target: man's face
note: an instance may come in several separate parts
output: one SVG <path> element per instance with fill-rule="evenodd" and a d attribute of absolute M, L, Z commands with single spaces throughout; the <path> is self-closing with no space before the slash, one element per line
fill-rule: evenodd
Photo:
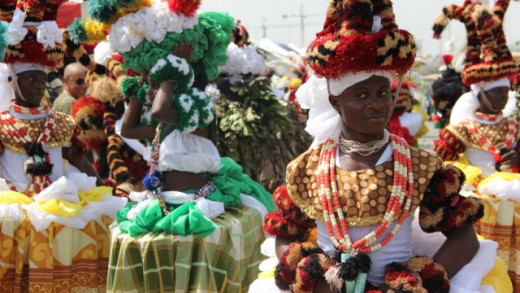
<path fill-rule="evenodd" d="M 21 105 L 28 107 L 38 107 L 44 94 L 46 87 L 47 75 L 44 71 L 32 70 L 19 73 L 17 76 L 17 80 L 20 92 L 17 95 L 18 99 L 20 99 Z"/>
<path fill-rule="evenodd" d="M 495 109 L 489 109 L 489 113 L 496 114 L 503 110 L 505 107 L 507 103 L 508 99 L 509 88 L 504 86 L 502 87 L 497 87 L 489 90 L 485 92 L 485 94 L 487 98 L 493 107 Z"/>
<path fill-rule="evenodd" d="M 390 82 L 387 78 L 377 76 L 373 76 L 368 79 L 351 86 L 338 96 L 329 96 L 329 100 L 334 108 L 341 116 L 344 128 L 350 129 L 358 133 L 367 134 L 381 134 L 385 129 L 393 111 L 394 101 L 391 91 Z"/>
<path fill-rule="evenodd" d="M 85 81 L 86 72 L 86 68 L 85 70 L 76 70 L 70 73 L 70 75 L 66 77 L 64 82 L 66 83 L 68 93 L 72 95 L 73 97 L 78 98 L 85 95 L 88 87 Z"/>

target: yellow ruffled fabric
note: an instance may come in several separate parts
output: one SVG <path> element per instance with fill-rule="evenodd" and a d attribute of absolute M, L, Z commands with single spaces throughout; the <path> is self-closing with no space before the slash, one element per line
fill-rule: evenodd
<path fill-rule="evenodd" d="M 429 117 L 425 111 L 419 106 L 418 105 L 414 105 L 412 109 L 412 113 L 418 113 L 422 115 L 422 119 L 423 118 L 421 127 L 417 133 L 415 137 L 415 139 L 418 139 L 428 133 L 429 130 L 426 124 L 426 121 L 428 121 Z"/>
<path fill-rule="evenodd" d="M 465 156 L 461 155 L 458 160 L 459 161 L 453 162 L 451 162 L 452 164 L 461 170 L 464 174 L 466 178 L 466 183 L 469 183 L 475 186 L 478 184 L 481 177 L 482 171 L 481 169 L 477 167 L 470 164 L 470 163 Z"/>
<path fill-rule="evenodd" d="M 299 78 L 293 78 L 290 83 L 288 87 L 289 90 L 299 88 L 302 84 L 302 80 Z"/>
<path fill-rule="evenodd" d="M 0 204 L 18 204 L 20 205 L 25 204 L 29 204 L 33 203 L 33 200 L 26 195 L 25 194 L 14 191 L 0 191 Z"/>
<path fill-rule="evenodd" d="M 147 6 L 151 6 L 154 2 L 154 0 L 140 0 L 135 2 L 129 7 L 123 7 L 119 8 L 119 9 L 114 17 L 113 16 L 109 23 L 111 24 L 115 23 L 118 19 L 128 14 L 137 12 L 139 10 Z"/>
<path fill-rule="evenodd" d="M 505 181 L 509 181 L 520 180 L 520 173 L 502 172 L 495 172 L 487 177 L 483 180 L 479 182 L 478 186 L 479 188 L 484 185 L 490 183 L 493 179 L 498 178 L 499 178 Z"/>
<path fill-rule="evenodd" d="M 507 270 L 505 262 L 503 259 L 497 256 L 496 258 L 495 265 L 491 271 L 481 280 L 481 285 L 487 285 L 492 286 L 495 292 L 513 292 L 513 288 L 512 283 L 507 273 Z"/>
<path fill-rule="evenodd" d="M 104 186 L 96 187 L 86 192 L 79 192 L 80 202 L 73 202 L 53 199 L 42 202 L 38 202 L 35 209 L 42 210 L 48 213 L 63 217 L 70 217 L 75 215 L 85 207 L 90 202 L 98 202 L 102 201 L 102 195 L 111 194 L 112 188 Z M 31 204 L 35 202 L 32 199 L 21 193 L 13 191 L 0 191 L 0 204 Z"/>
<path fill-rule="evenodd" d="M 270 271 L 260 272 L 258 275 L 258 279 L 265 279 L 274 278 L 274 274 L 276 269 L 276 265 L 269 270 Z"/>
<path fill-rule="evenodd" d="M 100 186 L 85 192 L 79 192 L 79 196 L 82 201 L 89 202 L 99 202 L 102 200 L 102 196 L 105 195 L 109 194 L 108 195 L 112 194 L 112 187 Z"/>
<path fill-rule="evenodd" d="M 87 18 L 85 18 L 82 22 L 84 28 L 87 36 L 87 40 L 90 42 L 98 41 L 102 41 L 106 39 L 107 26 L 103 23 Z"/>
<path fill-rule="evenodd" d="M 102 196 L 106 194 L 111 194 L 112 188 L 104 186 L 100 186 L 85 192 L 79 192 L 78 194 L 81 201 L 76 203 L 63 200 L 56 200 L 54 199 L 39 203 L 36 209 L 42 210 L 48 213 L 63 217 L 70 217 L 76 215 L 80 211 L 90 202 L 99 202 L 102 200 Z"/>
<path fill-rule="evenodd" d="M 51 214 L 63 217 L 71 217 L 77 214 L 83 207 L 82 202 L 78 202 L 76 203 L 68 201 L 62 200 L 51 199 L 43 202 L 37 202 L 35 209 L 44 211 Z"/>

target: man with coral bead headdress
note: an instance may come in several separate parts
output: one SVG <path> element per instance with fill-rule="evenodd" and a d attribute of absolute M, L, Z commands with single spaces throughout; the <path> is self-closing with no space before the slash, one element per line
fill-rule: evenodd
<path fill-rule="evenodd" d="M 272 195 L 279 210 L 268 214 L 264 219 L 264 231 L 276 237 L 271 248 L 278 260 L 272 279 L 278 289 L 296 292 L 455 292 L 466 292 L 480 287 L 482 277 L 492 268 L 496 254 L 492 241 L 479 242 L 472 225 L 483 213 L 482 202 L 476 197 L 463 197 L 458 193 L 465 179 L 461 171 L 452 165 L 445 166 L 437 155 L 410 146 L 405 139 L 389 133 L 386 128 L 395 103 L 390 84 L 394 78 L 400 80 L 411 67 L 415 58 L 415 43 L 412 34 L 397 27 L 391 2 L 386 0 L 368 1 L 346 0 L 330 2 L 324 29 L 308 47 L 307 60 L 314 71 L 324 78 L 313 76 L 297 92 L 299 102 L 310 107 L 307 128 L 315 137 L 312 147 L 290 163 L 287 169 L 287 187 L 281 187 Z M 253 285 L 254 292 L 265 292 L 269 282 L 259 280 L 259 290 Z M 474 266 L 476 259 L 485 262 L 487 266 Z M 311 237 L 315 228 L 316 238 Z"/>

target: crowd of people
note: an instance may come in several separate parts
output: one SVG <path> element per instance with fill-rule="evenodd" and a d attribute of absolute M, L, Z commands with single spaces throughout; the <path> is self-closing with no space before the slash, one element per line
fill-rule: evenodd
<path fill-rule="evenodd" d="M 467 52 L 462 73 L 455 71 L 450 54 L 443 56 L 443 65 L 427 96 L 434 110 L 431 114 L 419 100 L 417 80 L 410 79 L 417 48 L 413 35 L 398 26 L 390 0 L 330 0 L 322 32 L 318 32 L 303 56 L 293 49 L 275 63 L 253 42 L 245 25 L 225 12 L 198 12 L 200 0 L 90 0 L 87 4 L 90 17 L 78 19 L 62 30 L 56 25 L 57 9 L 65 0 L 10 0 L 0 3 L 0 237 L 0 292 L 383 292 L 520 292 L 520 235 L 520 141 L 517 81 L 520 69 L 508 48 L 502 24 L 511 0 L 498 0 L 491 8 L 475 0 L 446 6 L 434 21 L 433 34 L 437 39 L 452 19 L 462 21 L 467 31 Z M 431 150 L 418 148 L 418 140 L 428 132 L 427 121 L 433 121 L 440 132 Z"/>

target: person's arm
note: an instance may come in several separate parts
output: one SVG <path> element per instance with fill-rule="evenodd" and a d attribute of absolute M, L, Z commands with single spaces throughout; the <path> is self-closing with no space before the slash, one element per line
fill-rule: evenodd
<path fill-rule="evenodd" d="M 511 149 L 513 150 L 510 150 L 502 156 L 500 163 L 500 170 L 502 171 L 513 172 L 517 172 L 519 171 L 520 163 L 520 153 L 515 149 Z"/>
<path fill-rule="evenodd" d="M 473 259 L 479 249 L 479 243 L 472 224 L 482 217 L 484 208 L 482 201 L 476 197 L 466 197 L 459 194 L 460 189 L 464 183 L 464 176 L 462 171 L 453 165 L 446 165 L 436 172 L 431 179 L 420 206 L 419 223 L 423 231 L 429 233 L 438 232 L 442 232 L 447 238 L 443 244 L 433 257 L 433 260 L 442 266 L 445 270 L 449 278 L 453 277 L 458 271 Z"/>
<path fill-rule="evenodd" d="M 84 155 L 79 155 L 74 151 L 74 147 L 63 147 L 63 158 L 67 160 L 70 164 L 77 168 L 80 172 L 84 173 L 91 177 L 96 177 L 96 185 L 98 186 L 102 185 L 102 181 L 98 174 L 90 163 L 86 159 Z"/>
<path fill-rule="evenodd" d="M 121 135 L 124 137 L 134 139 L 153 139 L 155 136 L 155 127 L 149 125 L 145 125 L 141 124 L 142 106 L 138 100 L 134 98 L 135 99 L 131 99 L 126 110 L 124 114 L 122 126 L 121 131 Z"/>
<path fill-rule="evenodd" d="M 479 250 L 480 244 L 472 225 L 468 225 L 468 226 L 443 233 L 447 238 L 446 240 L 433 257 L 433 260 L 443 266 L 447 274 L 450 279 L 463 267 L 470 262 Z"/>
<path fill-rule="evenodd" d="M 280 260 L 284 252 L 286 252 L 290 244 L 294 242 L 294 240 L 289 239 L 285 237 L 276 235 L 278 236 L 275 236 L 275 253 L 278 260 Z"/>
<path fill-rule="evenodd" d="M 152 118 L 159 121 L 166 123 L 176 124 L 179 120 L 179 114 L 175 108 L 172 104 L 172 99 L 176 86 L 175 82 L 171 81 L 165 81 L 161 83 L 153 101 L 151 110 Z"/>

